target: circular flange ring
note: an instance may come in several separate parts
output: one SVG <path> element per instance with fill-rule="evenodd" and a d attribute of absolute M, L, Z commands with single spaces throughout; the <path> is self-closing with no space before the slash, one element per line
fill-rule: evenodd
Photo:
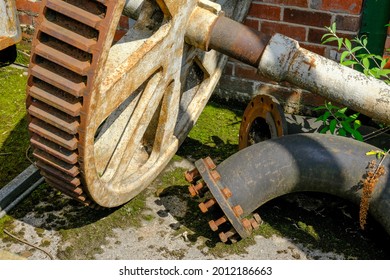
<path fill-rule="evenodd" d="M 254 97 L 249 103 L 244 112 L 239 133 L 239 148 L 240 150 L 251 145 L 268 139 L 275 138 L 287 135 L 287 124 L 282 106 L 280 104 L 276 98 L 267 94 L 261 94 Z"/>

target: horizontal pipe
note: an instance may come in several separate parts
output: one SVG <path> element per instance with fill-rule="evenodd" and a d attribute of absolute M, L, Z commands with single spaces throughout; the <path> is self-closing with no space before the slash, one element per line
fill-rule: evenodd
<path fill-rule="evenodd" d="M 362 191 L 359 186 L 362 179 L 366 173 L 368 163 L 376 157 L 368 157 L 365 152 L 378 149 L 374 146 L 344 137 L 311 133 L 290 135 L 275 139 L 265 141 L 251 146 L 236 153 L 220 164 L 216 169 L 221 178 L 219 184 L 229 188 L 232 194 L 229 204 L 241 206 L 245 215 L 249 214 L 268 201 L 286 194 L 296 192 L 315 192 L 328 193 L 348 200 L 356 204 L 360 203 Z M 387 157 L 383 163 L 387 173 L 380 178 L 372 195 L 369 211 L 376 220 L 380 223 L 390 235 L 390 161 Z"/>
<path fill-rule="evenodd" d="M 300 47 L 297 41 L 277 33 L 271 39 L 264 51 L 259 63 L 258 69 L 260 73 L 276 81 L 286 81 L 302 88 L 318 94 L 330 100 L 337 102 L 376 120 L 390 125 L 390 86 L 384 82 L 372 77 L 368 77 L 364 74 L 309 51 Z"/>
<path fill-rule="evenodd" d="M 214 24 L 210 33 L 209 44 L 208 43 L 209 48 L 215 50 L 252 66 L 257 67 L 259 63 L 261 56 L 271 37 L 267 35 L 258 32 L 228 18 L 221 16 L 220 15 Z"/>

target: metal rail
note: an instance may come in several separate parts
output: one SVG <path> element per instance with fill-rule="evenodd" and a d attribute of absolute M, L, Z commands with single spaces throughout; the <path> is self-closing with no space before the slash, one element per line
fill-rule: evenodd
<path fill-rule="evenodd" d="M 30 165 L 30 166 L 17 176 L 4 187 L 0 189 L 0 219 L 5 215 L 14 207 L 31 193 L 35 189 L 45 181 L 40 174 L 38 169 L 34 165 Z"/>

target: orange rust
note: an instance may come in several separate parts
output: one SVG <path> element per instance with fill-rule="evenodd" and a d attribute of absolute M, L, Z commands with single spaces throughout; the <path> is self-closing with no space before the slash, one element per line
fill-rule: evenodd
<path fill-rule="evenodd" d="M 244 213 L 242 207 L 239 205 L 237 205 L 232 208 L 232 209 L 236 216 L 238 217 L 242 215 Z"/>

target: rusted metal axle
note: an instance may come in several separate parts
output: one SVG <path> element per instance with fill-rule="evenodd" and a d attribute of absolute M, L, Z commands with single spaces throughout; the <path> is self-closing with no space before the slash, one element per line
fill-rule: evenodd
<path fill-rule="evenodd" d="M 286 81 L 324 97 L 329 100 L 337 102 L 386 124 L 390 124 L 390 86 L 383 82 L 352 69 L 341 65 L 336 62 L 316 54 L 300 47 L 297 41 L 277 33 L 272 37 L 259 33 L 242 24 L 221 16 L 209 14 L 208 20 L 203 22 L 203 25 L 207 24 L 210 26 L 200 26 L 201 30 L 207 30 L 207 34 L 199 36 L 187 31 L 188 41 L 205 50 L 213 49 L 254 67 L 258 68 L 258 72 L 276 81 Z M 197 16 L 206 12 L 199 9 L 192 13 Z M 188 30 L 192 31 L 196 27 L 189 27 Z"/>

